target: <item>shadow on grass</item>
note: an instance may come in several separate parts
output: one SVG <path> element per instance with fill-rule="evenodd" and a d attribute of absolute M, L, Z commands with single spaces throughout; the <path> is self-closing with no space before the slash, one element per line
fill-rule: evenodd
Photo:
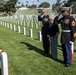
<path fill-rule="evenodd" d="M 76 50 L 73 51 L 76 52 Z"/>
<path fill-rule="evenodd" d="M 48 57 L 52 59 L 51 55 L 49 54 L 45 54 L 44 51 L 28 43 L 22 42 L 19 43 L 24 44 L 28 47 L 29 50 L 33 50 L 42 55 Z M 62 61 L 58 59 L 56 60 L 54 61 L 56 61 L 62 64 L 63 64 L 63 61 Z M 54 59 L 53 58 L 53 60 L 54 60 Z"/>
<path fill-rule="evenodd" d="M 34 39 L 38 41 L 37 37 L 36 39 L 35 37 Z"/>
<path fill-rule="evenodd" d="M 28 48 L 29 50 L 33 50 L 42 55 L 50 58 L 51 57 L 50 54 L 45 54 L 44 51 L 30 44 L 24 42 L 20 42 L 20 43 L 25 44 Z"/>

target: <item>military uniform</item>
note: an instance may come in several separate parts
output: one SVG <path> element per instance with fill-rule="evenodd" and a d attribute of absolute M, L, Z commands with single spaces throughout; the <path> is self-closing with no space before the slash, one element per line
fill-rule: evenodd
<path fill-rule="evenodd" d="M 45 53 L 49 53 L 50 46 L 49 43 L 49 38 L 47 37 L 48 33 L 48 30 L 47 32 L 49 25 L 49 15 L 45 16 L 42 15 L 44 14 L 40 14 L 38 17 L 38 21 L 42 21 L 42 35 L 43 47 L 45 51 Z"/>
<path fill-rule="evenodd" d="M 75 20 L 72 16 L 68 15 L 69 16 L 65 16 L 60 19 L 59 20 L 57 16 L 55 19 L 55 22 L 57 18 L 57 23 L 61 23 L 62 29 L 61 38 L 62 48 L 63 52 L 64 62 L 65 66 L 70 66 L 72 63 L 72 55 L 71 42 L 75 41 L 74 40 L 74 37 L 76 37 L 76 29 Z"/>

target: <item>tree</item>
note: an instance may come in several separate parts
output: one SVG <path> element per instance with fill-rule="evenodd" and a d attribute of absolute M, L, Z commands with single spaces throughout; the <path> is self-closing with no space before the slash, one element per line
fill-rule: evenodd
<path fill-rule="evenodd" d="M 40 4 L 39 7 L 40 8 L 41 7 L 45 8 L 49 8 L 50 6 L 51 5 L 47 2 L 44 2 Z"/>
<path fill-rule="evenodd" d="M 30 1 L 26 1 L 27 5 L 29 2 Z"/>
<path fill-rule="evenodd" d="M 74 4 L 75 5 L 71 8 L 70 8 L 72 11 L 72 13 L 76 14 L 76 0 L 69 0 L 65 3 L 64 4 L 63 6 L 68 7 L 69 7 Z"/>
<path fill-rule="evenodd" d="M 18 4 L 21 4 L 21 2 L 18 2 Z"/>
<path fill-rule="evenodd" d="M 0 7 L 0 12 L 4 12 L 4 6 L 2 4 Z"/>
<path fill-rule="evenodd" d="M 55 11 L 55 4 L 53 4 L 52 7 L 52 11 Z"/>
<path fill-rule="evenodd" d="M 15 8 L 16 2 L 17 4 L 18 0 L 9 0 L 10 3 L 11 1 L 12 8 Z"/>
<path fill-rule="evenodd" d="M 24 3 L 22 3 L 21 7 L 24 7 Z"/>
<path fill-rule="evenodd" d="M 53 4 L 52 7 L 52 11 L 57 12 L 61 11 L 60 10 L 61 2 L 60 1 L 62 0 L 57 0 L 56 4 Z"/>
<path fill-rule="evenodd" d="M 14 3 L 15 6 L 18 1 L 19 0 L 8 0 L 13 3 Z"/>
<path fill-rule="evenodd" d="M 28 5 L 29 1 L 26 1 L 26 7 L 28 7 Z"/>
<path fill-rule="evenodd" d="M 16 10 L 15 6 L 18 0 L 10 0 L 6 2 L 7 3 L 3 5 L 4 7 L 4 11 L 8 13 L 8 12 L 12 11 L 10 12 L 15 12 Z"/>
<path fill-rule="evenodd" d="M 5 5 L 4 3 L 4 11 L 8 13 L 10 10 L 11 12 L 11 7 L 9 6 L 13 6 L 10 4 L 12 3 L 8 1 Z"/>
<path fill-rule="evenodd" d="M 37 8 L 37 5 L 33 4 L 29 7 L 32 8 Z"/>
<path fill-rule="evenodd" d="M 68 0 L 67 4 L 69 4 L 71 6 L 73 3 L 74 5 L 72 8 L 72 13 L 75 14 L 76 14 L 76 0 Z"/>
<path fill-rule="evenodd" d="M 6 0 L 4 4 L 0 6 L 0 10 L 1 12 L 5 12 L 10 13 L 11 12 L 15 12 L 16 10 L 15 6 L 18 0 L 8 0 L 7 2 Z"/>

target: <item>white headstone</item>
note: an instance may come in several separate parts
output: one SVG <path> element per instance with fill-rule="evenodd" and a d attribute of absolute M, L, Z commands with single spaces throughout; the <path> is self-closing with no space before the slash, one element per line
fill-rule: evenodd
<path fill-rule="evenodd" d="M 26 29 L 27 28 L 23 27 L 23 34 L 26 35 Z"/>
<path fill-rule="evenodd" d="M 7 28 L 9 28 L 9 23 L 7 23 Z"/>
<path fill-rule="evenodd" d="M 26 24 L 25 19 L 24 21 L 24 27 Z"/>
<path fill-rule="evenodd" d="M 29 31 L 30 38 L 31 37 L 32 38 L 33 37 L 33 33 L 31 28 Z"/>
<path fill-rule="evenodd" d="M 21 26 L 23 22 L 21 20 Z"/>
<path fill-rule="evenodd" d="M 31 23 L 27 22 L 26 26 L 29 27 L 29 24 Z"/>
<path fill-rule="evenodd" d="M 35 24 L 36 28 L 37 30 L 38 28 L 38 24 Z"/>
<path fill-rule="evenodd" d="M 14 24 L 14 31 L 16 31 L 16 26 Z"/>
<path fill-rule="evenodd" d="M 41 41 L 42 41 L 42 37 L 41 32 L 40 30 L 38 33 L 38 40 Z"/>
<path fill-rule="evenodd" d="M 33 28 L 33 20 L 31 20 L 30 23 L 31 28 Z"/>
<path fill-rule="evenodd" d="M 8 75 L 8 63 L 7 54 L 5 52 L 1 52 L 3 53 L 0 53 L 1 63 L 1 75 Z"/>
<path fill-rule="evenodd" d="M 18 26 L 18 33 L 20 33 L 20 26 Z"/>
<path fill-rule="evenodd" d="M 5 27 L 7 27 L 6 21 L 5 23 Z"/>
<path fill-rule="evenodd" d="M 12 24 L 10 24 L 10 28 L 12 31 L 13 27 L 12 29 Z"/>

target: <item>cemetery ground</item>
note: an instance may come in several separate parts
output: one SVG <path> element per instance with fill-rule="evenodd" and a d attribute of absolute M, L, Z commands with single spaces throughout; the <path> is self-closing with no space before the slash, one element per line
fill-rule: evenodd
<path fill-rule="evenodd" d="M 51 55 L 48 55 L 44 54 L 42 44 L 42 42 L 38 41 L 36 37 L 35 39 L 36 35 L 34 35 L 34 38 L 31 38 L 27 35 L 23 35 L 13 31 L 14 30 L 10 30 L 2 26 L 0 26 L 0 46 L 3 50 L 4 51 L 7 53 L 8 57 L 8 63 L 9 69 L 8 67 L 9 73 L 9 75 L 75 75 L 76 73 L 76 52 L 74 52 L 73 57 L 73 63 L 71 67 L 65 67 L 63 63 L 63 59 L 61 47 L 60 48 L 60 43 L 59 41 L 58 54 L 58 60 L 54 60 L 49 56 Z M 76 47 L 75 48 L 76 50 Z"/>

